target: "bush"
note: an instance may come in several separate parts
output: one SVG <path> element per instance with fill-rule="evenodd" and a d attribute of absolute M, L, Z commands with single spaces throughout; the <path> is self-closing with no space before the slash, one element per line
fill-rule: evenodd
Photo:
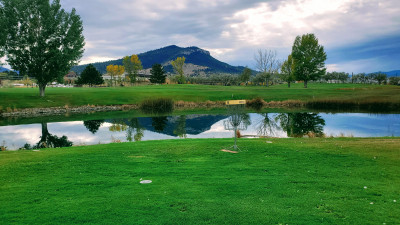
<path fill-rule="evenodd" d="M 262 98 L 258 97 L 257 98 L 247 101 L 246 102 L 246 106 L 250 108 L 257 109 L 255 110 L 260 110 L 266 103 Z"/>
<path fill-rule="evenodd" d="M 144 100 L 144 101 L 140 103 L 140 109 L 145 113 L 154 114 L 158 114 L 171 113 L 173 110 L 174 103 L 172 99 L 164 98 L 160 98 L 156 99 L 152 99 Z"/>

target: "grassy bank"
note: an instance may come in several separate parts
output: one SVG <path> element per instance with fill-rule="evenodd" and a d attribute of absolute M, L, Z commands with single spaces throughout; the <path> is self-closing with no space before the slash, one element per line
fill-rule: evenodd
<path fill-rule="evenodd" d="M 240 139 L 238 143 L 242 151 L 236 154 L 219 151 L 232 145 L 233 139 L 187 140 L 176 140 L 127 143 L 42 150 L 37 151 L 0 152 L 0 224 L 49 224 L 68 223 L 81 224 L 85 223 L 106 224 L 110 223 L 125 224 L 273 224 L 400 224 L 400 159 L 400 138 L 385 138 L 353 139 L 340 138 L 336 139 L 270 139 L 271 144 L 262 139 Z M 152 180 L 152 184 L 140 184 L 140 179 Z"/>
<path fill-rule="evenodd" d="M 400 104 L 400 87 L 394 86 L 363 85 L 357 84 L 312 84 L 308 89 L 304 89 L 301 84 L 294 84 L 291 88 L 287 88 L 286 85 L 276 85 L 268 88 L 257 86 L 232 86 L 228 87 L 220 86 L 194 85 L 160 85 L 148 86 L 105 88 L 46 88 L 46 98 L 39 98 L 37 88 L 0 88 L 0 110 L 7 111 L 26 108 L 55 107 L 71 107 L 87 105 L 112 105 L 137 104 L 146 99 L 158 98 L 161 97 L 170 98 L 176 101 L 198 102 L 217 101 L 223 101 L 233 99 L 252 99 L 258 97 L 262 97 L 266 102 L 291 100 L 308 101 L 314 100 L 322 101 L 373 102 L 386 102 L 392 104 Z"/>

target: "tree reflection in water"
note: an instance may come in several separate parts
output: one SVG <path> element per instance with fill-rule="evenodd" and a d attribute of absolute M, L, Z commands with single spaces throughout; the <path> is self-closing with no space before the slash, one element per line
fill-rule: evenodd
<path fill-rule="evenodd" d="M 74 144 L 70 141 L 69 141 L 67 137 L 63 135 L 62 137 L 59 137 L 55 135 L 50 134 L 47 127 L 47 123 L 43 122 L 41 123 L 42 129 L 42 137 L 41 135 L 40 140 L 34 147 L 33 145 L 33 149 L 48 148 L 68 147 L 70 147 Z M 27 148 L 28 147 L 26 143 L 25 148 Z"/>
<path fill-rule="evenodd" d="M 141 141 L 144 135 L 144 129 L 141 125 L 138 118 L 133 118 L 131 119 L 130 119 L 126 135 L 127 139 L 127 141 L 132 142 L 133 140 L 136 141 Z M 132 140 L 132 135 L 133 135 L 133 139 Z M 133 134 L 134 133 L 134 136 Z"/>
<path fill-rule="evenodd" d="M 323 130 L 324 124 L 325 126 L 325 121 L 322 117 L 315 113 L 279 113 L 275 120 L 279 120 L 281 128 L 286 132 L 288 137 L 302 137 L 306 135 L 311 135 L 315 136 L 320 137 L 324 135 Z"/>
<path fill-rule="evenodd" d="M 263 118 L 262 120 L 258 122 L 256 129 L 259 136 L 276 136 L 275 134 L 279 127 L 279 126 L 274 118 L 273 118 L 267 113 L 259 113 Z"/>
<path fill-rule="evenodd" d="M 104 120 L 88 120 L 83 122 L 85 127 L 93 134 L 95 134 L 103 123 L 104 123 Z"/>
<path fill-rule="evenodd" d="M 182 115 L 178 117 L 176 124 L 176 126 L 173 132 L 176 135 L 181 138 L 185 138 L 187 137 L 186 128 L 186 115 Z"/>
<path fill-rule="evenodd" d="M 159 132 L 163 132 L 167 124 L 168 118 L 166 116 L 163 116 L 159 117 L 152 117 L 152 126 L 154 127 L 155 131 Z"/>

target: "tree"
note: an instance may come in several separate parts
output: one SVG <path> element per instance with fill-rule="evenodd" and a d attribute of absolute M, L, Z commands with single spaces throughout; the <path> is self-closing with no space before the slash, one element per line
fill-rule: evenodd
<path fill-rule="evenodd" d="M 281 71 L 280 78 L 284 81 L 288 83 L 288 87 L 290 88 L 290 83 L 295 80 L 295 78 L 293 73 L 294 63 L 293 65 L 292 55 L 289 55 L 287 60 L 284 61 L 281 67 Z"/>
<path fill-rule="evenodd" d="M 143 69 L 142 64 L 138 56 L 133 54 L 131 57 L 127 56 L 123 58 L 123 64 L 128 75 L 129 79 L 131 83 L 132 84 L 136 82 L 139 70 L 141 70 Z"/>
<path fill-rule="evenodd" d="M 392 85 L 400 85 L 400 77 L 390 77 L 389 80 L 389 84 Z"/>
<path fill-rule="evenodd" d="M 151 75 L 150 80 L 151 83 L 156 83 L 160 84 L 165 83 L 166 77 L 165 71 L 164 70 L 161 64 L 155 64 L 151 67 L 153 68 L 150 70 Z"/>
<path fill-rule="evenodd" d="M 61 9 L 60 0 L 53 0 L 50 4 L 49 0 L 0 0 L 0 20 L 2 21 L 0 30 L 1 34 L 5 36 L 5 40 L 0 41 L 1 48 L 7 57 L 7 61 L 10 66 L 21 74 L 36 78 L 37 82 L 39 86 L 40 96 L 44 96 L 47 83 L 61 79 L 70 69 L 73 65 L 77 64 L 83 53 L 84 42 L 82 22 L 79 16 L 74 9 L 69 13 Z"/>
<path fill-rule="evenodd" d="M 106 68 L 107 72 L 111 77 L 111 82 L 114 82 L 116 86 L 115 76 L 121 76 L 125 71 L 125 70 L 124 66 L 116 65 L 108 65 Z"/>
<path fill-rule="evenodd" d="M 381 84 L 381 83 L 386 81 L 387 79 L 387 75 L 383 73 L 376 73 L 374 74 L 373 74 L 372 78 L 377 81 L 380 86 Z"/>
<path fill-rule="evenodd" d="M 89 64 L 83 71 L 78 79 L 76 83 L 79 84 L 87 84 L 90 86 L 95 85 L 99 85 L 104 83 L 103 77 L 102 77 L 100 72 L 91 64 Z"/>
<path fill-rule="evenodd" d="M 304 87 L 307 88 L 308 81 L 320 79 L 319 78 L 326 73 L 325 62 L 327 56 L 324 50 L 324 47 L 318 44 L 318 40 L 314 34 L 306 34 L 301 36 L 297 36 L 294 42 L 292 49 L 292 56 L 294 64 L 294 74 L 297 80 L 304 80 Z"/>
<path fill-rule="evenodd" d="M 250 79 L 252 73 L 251 69 L 250 69 L 246 67 L 243 71 L 239 78 L 240 81 L 245 83 L 246 87 L 248 83 L 248 82 Z"/>
<path fill-rule="evenodd" d="M 25 75 L 23 78 L 22 83 L 27 86 L 33 85 L 33 81 L 28 77 L 30 76 Z"/>
<path fill-rule="evenodd" d="M 262 76 L 264 80 L 267 87 L 269 86 L 269 82 L 271 78 L 271 76 L 279 70 L 279 62 L 277 59 L 277 51 L 267 50 L 262 51 L 260 48 L 255 55 L 254 58 L 256 62 L 256 68 L 261 74 L 261 78 Z"/>
<path fill-rule="evenodd" d="M 183 68 L 185 63 L 185 58 L 184 56 L 182 57 L 177 57 L 177 59 L 171 62 L 171 64 L 173 67 L 178 76 L 178 84 L 182 84 L 185 83 L 185 80 Z"/>
<path fill-rule="evenodd" d="M 3 20 L 4 11 L 3 7 L 1 5 L 1 0 L 0 2 L 0 58 L 2 58 L 5 54 L 5 49 L 4 49 L 6 41 L 6 37 L 5 33 L 6 23 L 5 24 L 6 20 L 4 18 Z M 0 66 L 4 64 L 1 61 L 0 60 Z"/>

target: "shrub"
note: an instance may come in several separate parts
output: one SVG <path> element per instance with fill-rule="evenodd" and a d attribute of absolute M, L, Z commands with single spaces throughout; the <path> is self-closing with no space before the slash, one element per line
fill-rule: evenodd
<path fill-rule="evenodd" d="M 258 97 L 257 98 L 247 101 L 246 102 L 246 106 L 250 108 L 257 109 L 255 110 L 260 110 L 266 103 L 262 98 Z"/>
<path fill-rule="evenodd" d="M 157 99 L 152 99 L 144 100 L 144 101 L 140 103 L 140 108 L 144 113 L 155 114 L 160 114 L 169 113 L 173 111 L 173 109 L 174 103 L 172 99 L 164 98 L 159 98 Z"/>

